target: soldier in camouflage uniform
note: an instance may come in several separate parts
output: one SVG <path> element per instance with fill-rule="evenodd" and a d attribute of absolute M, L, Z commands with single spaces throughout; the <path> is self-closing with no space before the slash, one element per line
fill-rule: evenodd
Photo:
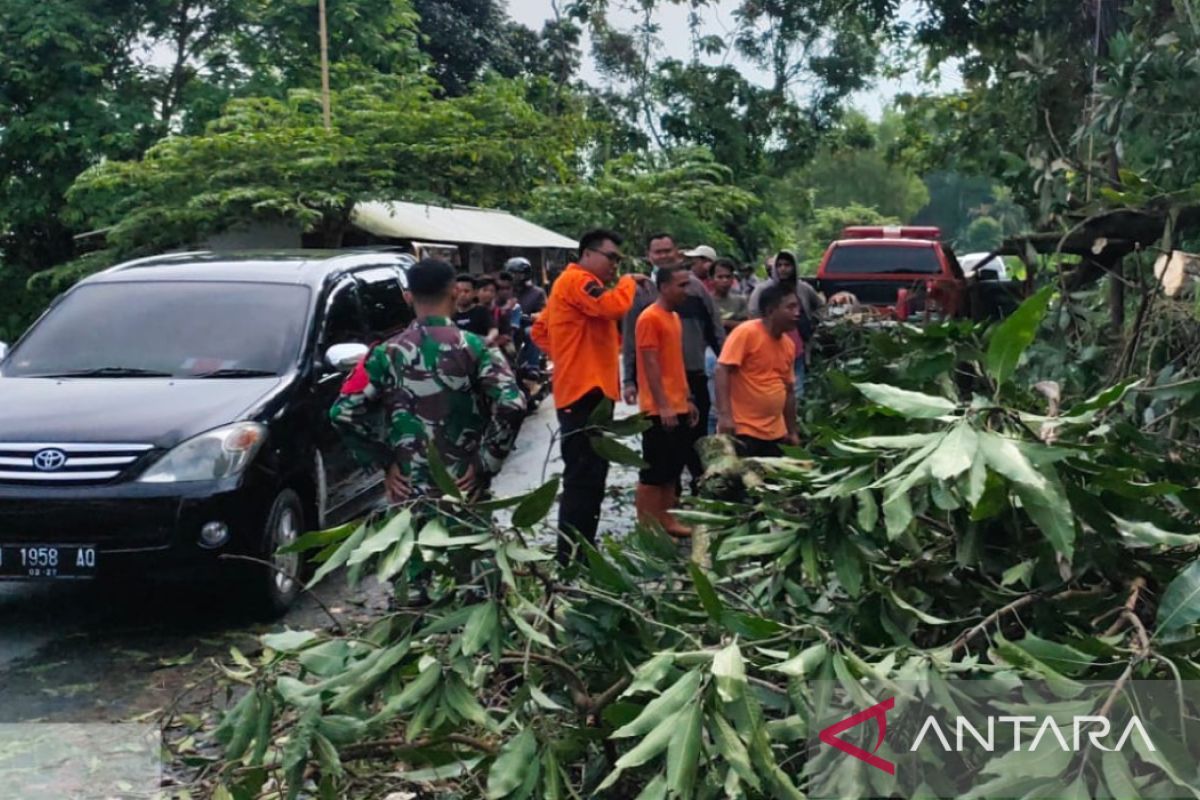
<path fill-rule="evenodd" d="M 491 477 L 498 472 L 511 448 L 524 413 L 525 402 L 505 357 L 474 334 L 459 330 L 451 320 L 455 274 L 450 264 L 432 259 L 419 262 L 408 271 L 409 287 L 417 319 L 407 330 L 374 347 L 344 383 L 341 397 L 331 410 L 332 421 L 357 459 L 366 466 L 375 465 L 386 471 L 389 500 L 396 503 L 418 494 L 438 495 L 430 474 L 428 455 L 431 446 L 435 447 L 455 481 L 468 497 L 485 492 Z M 377 427 L 379 410 L 385 415 L 382 433 Z"/>

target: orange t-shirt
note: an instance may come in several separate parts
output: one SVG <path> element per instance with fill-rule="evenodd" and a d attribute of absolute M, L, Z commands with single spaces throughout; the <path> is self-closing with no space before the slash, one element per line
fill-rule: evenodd
<path fill-rule="evenodd" d="M 661 413 L 651 391 L 644 364 L 644 352 L 653 351 L 657 353 L 662 376 L 662 388 L 672 411 L 677 414 L 687 414 L 689 391 L 683 356 L 682 327 L 678 314 L 673 311 L 667 311 L 656 302 L 641 312 L 636 323 L 636 345 L 639 403 L 641 411 L 650 416 L 657 416 Z"/>
<path fill-rule="evenodd" d="M 630 276 L 623 276 L 612 290 L 607 290 L 598 278 L 576 264 L 570 264 L 554 283 L 545 309 L 537 319 L 531 331 L 534 342 L 554 363 L 553 386 L 556 408 L 565 408 L 597 387 L 614 402 L 619 396 L 619 359 L 620 345 L 619 322 L 632 306 L 636 284 Z"/>
<path fill-rule="evenodd" d="M 795 380 L 794 365 L 796 352 L 794 343 L 785 335 L 777 339 L 772 337 L 761 319 L 741 324 L 728 335 L 719 358 L 720 364 L 736 368 L 730 377 L 730 404 L 736 433 L 770 441 L 781 439 L 787 435 L 787 426 L 783 416 L 789 393 L 793 392 Z"/>

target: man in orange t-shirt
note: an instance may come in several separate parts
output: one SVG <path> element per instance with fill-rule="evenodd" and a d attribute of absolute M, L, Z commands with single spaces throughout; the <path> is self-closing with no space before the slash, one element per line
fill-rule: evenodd
<path fill-rule="evenodd" d="M 743 455 L 751 457 L 781 456 L 780 444 L 799 444 L 796 422 L 795 374 L 794 365 L 796 354 L 795 344 L 786 334 L 796 328 L 800 312 L 799 299 L 794 292 L 779 286 L 769 286 L 760 293 L 761 319 L 743 323 L 730 334 L 720 355 L 716 375 L 718 433 L 735 435 Z"/>
<path fill-rule="evenodd" d="M 564 463 L 559 519 L 558 559 L 566 564 L 571 554 L 570 530 L 590 542 L 595 541 L 608 473 L 608 462 L 593 450 L 587 428 L 593 413 L 605 398 L 616 401 L 620 392 L 619 373 L 620 336 L 617 324 L 630 309 L 637 285 L 648 280 L 644 275 L 623 276 L 611 291 L 605 286 L 613 280 L 622 255 L 618 248 L 622 237 L 610 231 L 598 230 L 584 234 L 580 242 L 578 263 L 570 263 L 554 283 L 545 309 L 530 330 L 534 343 L 554 362 L 553 389 L 560 429 L 561 452 Z"/>
<path fill-rule="evenodd" d="M 635 504 L 640 522 L 658 522 L 672 536 L 687 537 L 692 531 L 677 521 L 669 512 L 678 502 L 677 488 L 693 444 L 692 428 L 697 424 L 699 413 L 692 397 L 684 362 L 682 323 L 676 311 L 687 299 L 691 278 L 686 267 L 680 265 L 657 269 L 655 277 L 659 297 L 638 316 L 635 331 L 639 405 L 653 425 L 642 434 L 644 468 L 640 471 Z"/>

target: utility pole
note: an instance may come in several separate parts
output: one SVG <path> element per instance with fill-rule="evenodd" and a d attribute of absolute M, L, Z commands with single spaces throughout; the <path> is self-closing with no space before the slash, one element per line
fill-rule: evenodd
<path fill-rule="evenodd" d="M 331 130 L 331 108 L 328 51 L 328 39 L 326 5 L 326 0 L 318 0 L 319 20 L 320 54 L 321 82 L 322 86 L 322 101 L 324 124 L 326 131 Z"/>

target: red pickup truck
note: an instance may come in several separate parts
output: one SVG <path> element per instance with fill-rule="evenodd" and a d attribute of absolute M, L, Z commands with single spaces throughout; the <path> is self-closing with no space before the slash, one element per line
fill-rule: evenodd
<path fill-rule="evenodd" d="M 966 280 L 952 250 L 940 242 L 940 230 L 935 227 L 854 227 L 844 229 L 842 239 L 831 244 L 824 255 L 817 274 L 818 288 L 828 296 L 841 291 L 852 292 L 862 304 L 895 309 L 898 317 L 905 318 L 915 311 L 938 311 L 952 317 L 964 315 L 966 307 Z"/>
<path fill-rule="evenodd" d="M 828 297 L 843 291 L 853 293 L 862 304 L 889 310 L 902 320 L 917 315 L 951 318 L 962 317 L 1001 317 L 1019 304 L 1023 286 L 1017 282 L 984 280 L 982 276 L 966 277 L 951 247 L 942 241 L 939 228 L 918 226 L 890 227 L 851 226 L 844 230 L 842 239 L 831 244 L 825 253 L 816 276 L 817 289 Z"/>

